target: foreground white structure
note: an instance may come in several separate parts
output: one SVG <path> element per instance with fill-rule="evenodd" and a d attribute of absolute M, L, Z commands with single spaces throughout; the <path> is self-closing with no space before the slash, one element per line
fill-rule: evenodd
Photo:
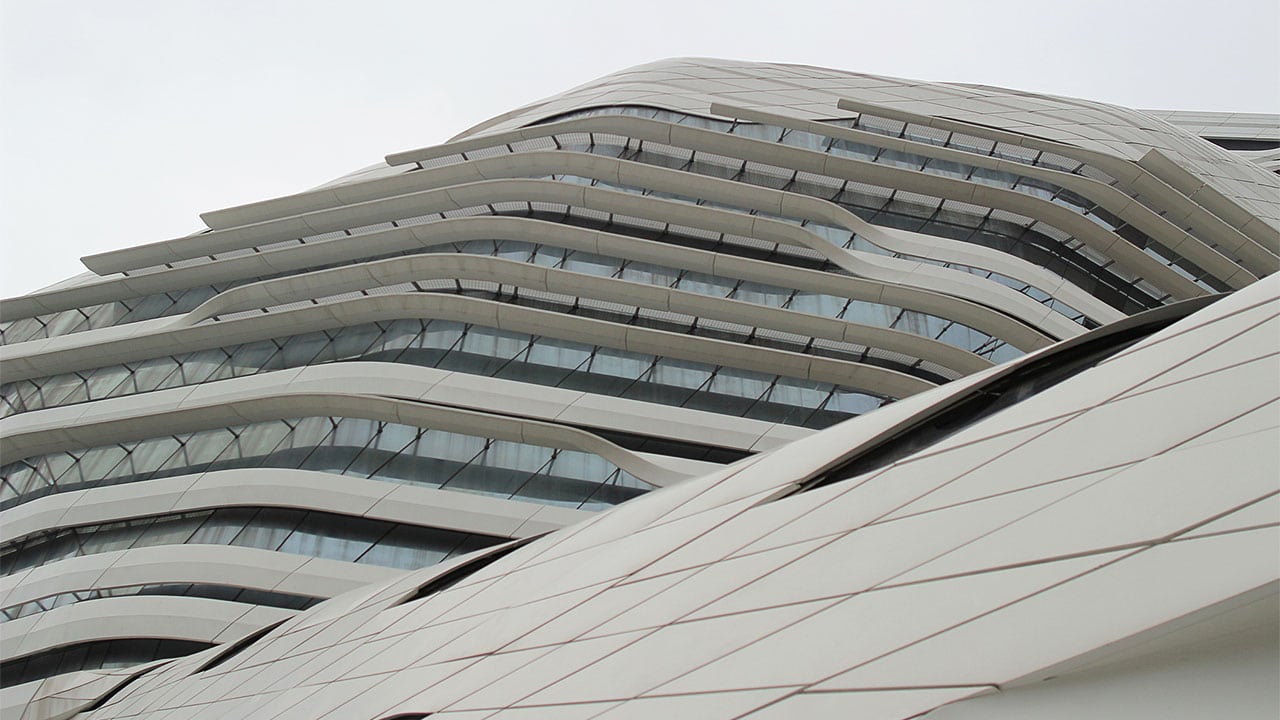
<path fill-rule="evenodd" d="M 802 67 L 680 59 L 626 71 L 481 125 L 445 146 L 409 152 L 311 192 L 204 215 L 209 232 L 84 259 L 92 274 L 3 305 L 4 451 L 3 707 L 17 717 L 585 717 L 1015 717 L 1273 715 L 1276 708 L 1280 372 L 1275 272 L 1280 245 L 1273 117 L 1140 112 L 989 88 L 915 83 Z"/>

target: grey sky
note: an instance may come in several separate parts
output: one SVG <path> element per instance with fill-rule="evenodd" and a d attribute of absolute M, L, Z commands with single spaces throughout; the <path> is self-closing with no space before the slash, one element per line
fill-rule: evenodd
<path fill-rule="evenodd" d="M 78 258 L 85 254 L 175 237 L 201 228 L 198 212 L 303 190 L 398 151 L 438 143 L 480 120 L 621 68 L 670 56 L 694 55 L 800 63 L 926 80 L 982 83 L 1152 108 L 1280 112 L 1280 4 L 1273 0 L 1160 1 L 1078 0 L 1056 4 L 1006 0 L 857 2 L 645 0 L 441 3 L 381 0 L 326 2 L 319 0 L 0 0 L 0 297 L 25 293 L 82 271 Z"/>

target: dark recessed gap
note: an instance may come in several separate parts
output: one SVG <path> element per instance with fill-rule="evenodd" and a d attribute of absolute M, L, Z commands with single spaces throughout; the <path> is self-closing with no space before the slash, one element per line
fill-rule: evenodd
<path fill-rule="evenodd" d="M 287 621 L 286 618 L 249 634 L 230 644 L 220 653 L 197 669 L 192 674 L 203 673 L 220 665 L 242 652 L 257 641 Z"/>
<path fill-rule="evenodd" d="M 145 669 L 130 676 L 105 693 L 92 703 L 77 712 L 81 714 L 93 712 L 103 706 L 127 687 L 145 675 L 165 664 L 160 662 L 159 664 Z"/>
<path fill-rule="evenodd" d="M 483 556 L 461 564 L 433 578 L 399 601 L 388 607 L 395 607 L 422 599 L 451 587 L 482 569 L 542 536 L 541 534 L 517 540 L 508 545 Z"/>
<path fill-rule="evenodd" d="M 567 424 L 566 425 L 591 433 L 625 449 L 722 464 L 729 464 L 751 456 L 755 453 L 738 449 L 701 443 L 606 429 L 587 425 Z"/>
<path fill-rule="evenodd" d="M 1225 149 L 1233 151 L 1262 151 L 1280 149 L 1280 140 L 1235 138 L 1226 138 L 1204 137 L 1207 141 Z"/>
<path fill-rule="evenodd" d="M 914 418 L 846 460 L 798 485 L 777 499 L 828 485 L 884 467 L 933 445 L 969 426 L 1046 390 L 1084 371 L 1223 297 L 1218 295 L 1199 298 L 1145 312 L 1066 342 L 1055 351 L 1014 367 L 925 415 Z"/>

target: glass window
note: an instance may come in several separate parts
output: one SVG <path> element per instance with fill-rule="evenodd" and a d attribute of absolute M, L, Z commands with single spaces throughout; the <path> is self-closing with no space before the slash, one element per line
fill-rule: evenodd
<path fill-rule="evenodd" d="M 651 383 L 655 383 L 666 386 L 689 388 L 699 388 L 706 384 L 712 375 L 712 368 L 704 364 L 665 357 L 655 361 L 649 373 L 644 379 Z"/>
<path fill-rule="evenodd" d="M 36 458 L 33 464 L 46 481 L 52 484 L 55 480 L 59 480 L 63 474 L 77 462 L 76 457 L 68 453 L 54 453 Z"/>
<path fill-rule="evenodd" d="M 403 319 L 386 323 L 380 338 L 370 346 L 370 352 L 377 351 L 384 353 L 411 347 L 422 347 L 425 340 L 424 332 L 436 323 L 428 323 L 424 321 Z M 453 343 L 450 341 L 446 348 Z"/>
<path fill-rule="evenodd" d="M 513 493 L 514 498 L 533 500 L 540 503 L 575 508 L 579 507 L 591 494 L 596 489 L 596 484 L 576 479 L 557 476 L 550 471 L 539 471 L 528 477 L 522 486 Z"/>
<path fill-rule="evenodd" d="M 374 324 L 365 324 L 346 327 L 331 332 L 331 339 L 311 363 L 316 364 L 359 357 L 370 349 L 382 335 L 382 331 Z"/>
<path fill-rule="evenodd" d="M 880 152 L 876 162 L 881 164 L 913 170 L 920 170 L 925 162 L 925 158 L 914 154 L 885 149 Z"/>
<path fill-rule="evenodd" d="M 18 494 L 30 492 L 45 486 L 46 482 L 32 466 L 20 462 L 4 466 L 0 475 L 4 478 L 6 500 L 10 500 L 10 493 L 15 499 Z"/>
<path fill-rule="evenodd" d="M 579 251 L 567 253 L 562 268 L 566 270 L 599 276 L 609 277 L 614 275 L 621 263 L 617 260 Z"/>
<path fill-rule="evenodd" d="M 786 378 L 782 378 L 765 394 L 765 398 L 771 402 L 787 405 L 808 408 L 815 408 L 821 405 L 826 399 L 829 393 L 829 386 L 813 381 Z"/>
<path fill-rule="evenodd" d="M 318 513 L 308 513 L 279 547 L 279 551 L 350 562 L 361 556 L 379 539 L 387 532 L 388 524 L 362 518 L 340 516 Z"/>
<path fill-rule="evenodd" d="M 262 341 L 241 345 L 236 348 L 227 362 L 211 379 L 220 379 L 224 377 L 233 377 L 256 373 L 260 370 L 271 366 L 271 359 L 279 350 L 275 343 L 270 341 Z"/>
<path fill-rule="evenodd" d="M 642 262 L 627 262 L 621 270 L 619 277 L 624 280 L 644 283 L 652 285 L 670 287 L 676 282 L 680 275 L 678 270 Z"/>
<path fill-rule="evenodd" d="M 281 443 L 287 438 L 291 431 L 290 426 L 283 421 L 268 421 L 234 429 L 238 437 L 230 444 L 215 463 L 219 464 L 235 459 L 240 467 L 252 467 L 261 465 Z"/>
<path fill-rule="evenodd" d="M 121 365 L 100 368 L 89 374 L 87 380 L 89 399 L 97 399 L 112 396 L 130 374 L 129 369 Z"/>
<path fill-rule="evenodd" d="M 848 302 L 845 298 L 838 298 L 833 296 L 802 291 L 797 291 L 793 296 L 787 308 L 791 310 L 829 317 L 838 317 L 843 311 Z"/>
<path fill-rule="evenodd" d="M 574 369 L 583 365 L 591 356 L 592 348 L 586 345 L 547 337 L 537 339 L 531 346 L 528 355 L 528 363 L 568 369 Z"/>
<path fill-rule="evenodd" d="M 322 332 L 314 332 L 305 334 L 292 336 L 285 342 L 280 354 L 274 360 L 276 366 L 282 368 L 298 367 L 311 364 L 328 342 L 328 337 Z"/>
<path fill-rule="evenodd" d="M 192 513 L 175 516 L 157 518 L 144 530 L 147 537 L 147 545 L 185 544 L 191 539 L 193 535 L 207 519 L 207 513 Z"/>
<path fill-rule="evenodd" d="M 610 376 L 628 379 L 635 379 L 648 370 L 651 360 L 645 357 L 624 351 L 601 347 L 596 350 L 591 359 L 589 369 L 592 374 Z"/>
<path fill-rule="evenodd" d="M 484 450 L 486 446 L 486 440 L 480 437 L 460 434 L 437 430 L 427 430 L 418 441 L 417 454 L 422 456 L 457 461 L 463 463 L 469 462 Z"/>
<path fill-rule="evenodd" d="M 272 550 L 278 549 L 302 520 L 305 513 L 299 510 L 276 508 L 262 508 L 235 537 L 230 544 L 234 545 Z"/>
<path fill-rule="evenodd" d="M 874 160 L 880 149 L 872 146 L 843 139 L 834 139 L 830 145 L 829 152 L 834 155 L 857 160 L 869 161 Z"/>
<path fill-rule="evenodd" d="M 736 289 L 730 297 L 741 301 L 773 307 L 781 307 L 789 301 L 794 290 L 748 281 L 743 281 L 737 285 Z"/>
<path fill-rule="evenodd" d="M 77 463 L 65 474 L 69 474 L 74 482 L 82 483 L 95 481 L 103 477 L 107 477 L 111 472 L 128 454 L 121 446 L 107 446 L 90 449 L 84 452 Z"/>
<path fill-rule="evenodd" d="M 258 511 L 253 508 L 221 508 L 207 515 L 204 521 L 186 542 L 190 544 L 209 544 L 228 545 L 243 530 L 247 523 L 251 521 Z"/>
<path fill-rule="evenodd" d="M 843 319 L 864 324 L 882 327 L 890 327 L 902 310 L 892 306 L 882 305 L 855 300 L 851 300 L 840 315 Z"/>
<path fill-rule="evenodd" d="M 596 487 L 591 497 L 579 507 L 585 510 L 601 510 L 611 506 L 619 504 L 646 492 L 651 487 L 622 470 L 618 469 L 614 471 L 606 481 Z"/>
<path fill-rule="evenodd" d="M 143 520 L 126 523 L 119 523 L 100 527 L 95 531 L 91 531 L 85 528 L 78 528 L 74 531 L 77 539 L 83 549 L 80 554 L 92 554 L 130 548 L 142 535 L 149 521 Z"/>
<path fill-rule="evenodd" d="M 801 130 L 789 129 L 780 137 L 783 144 L 818 152 L 824 151 L 830 140 L 825 136 Z"/>
<path fill-rule="evenodd" d="M 81 378 L 74 374 L 68 374 L 50 377 L 39 382 L 43 407 L 52 407 L 67 402 L 74 402 L 74 400 L 69 400 L 69 396 L 78 392 L 83 396 L 88 394 Z"/>
<path fill-rule="evenodd" d="M 359 563 L 389 567 L 412 568 L 426 567 L 442 561 L 457 547 L 464 534 L 448 531 L 399 525 L 392 529 L 367 551 L 355 561 Z"/>
<path fill-rule="evenodd" d="M 135 304 L 130 312 L 120 319 L 119 324 L 129 323 L 159 317 L 175 303 L 167 294 L 162 293 L 145 297 Z"/>
<path fill-rule="evenodd" d="M 129 455 L 127 462 L 121 463 L 118 474 L 122 476 L 128 475 L 143 476 L 153 472 L 162 466 L 181 448 L 181 444 L 174 437 L 166 437 L 150 439 L 136 443 Z"/>
<path fill-rule="evenodd" d="M 824 410 L 837 412 L 847 415 L 859 415 L 876 409 L 882 404 L 882 400 L 868 394 L 837 387 L 824 406 Z"/>
<path fill-rule="evenodd" d="M 927 161 L 926 170 L 932 174 L 959 179 L 967 179 L 969 173 L 972 167 L 951 161 L 934 158 Z"/>
<path fill-rule="evenodd" d="M 364 463 L 352 468 L 361 473 L 368 472 L 368 477 L 430 487 L 438 487 L 450 478 L 464 465 L 465 461 L 437 458 L 413 453 L 407 451 L 392 455 L 382 463 L 371 470 Z M 425 435 L 431 435 L 435 431 L 428 431 Z"/>
<path fill-rule="evenodd" d="M 86 317 L 80 310 L 71 310 L 52 314 L 46 321 L 44 334 L 36 336 L 51 337 L 73 333 L 88 328 L 88 322 Z"/>
<path fill-rule="evenodd" d="M 777 142 L 782 136 L 782 128 L 774 126 L 749 123 L 742 123 L 734 126 L 730 131 L 731 134 L 749 138 L 771 142 Z"/>
<path fill-rule="evenodd" d="M 229 444 L 235 440 L 235 435 L 228 429 L 222 428 L 194 433 L 184 439 L 184 447 L 161 466 L 157 475 L 172 475 L 202 472 L 218 457 Z"/>
<path fill-rule="evenodd" d="M 675 287 L 681 290 L 714 297 L 727 297 L 733 290 L 738 282 L 723 278 L 690 271 L 683 273 Z"/>

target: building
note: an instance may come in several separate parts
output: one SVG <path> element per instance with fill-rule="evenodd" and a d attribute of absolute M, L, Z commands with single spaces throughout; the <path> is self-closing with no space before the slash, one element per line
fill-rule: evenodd
<path fill-rule="evenodd" d="M 84 258 L 89 273 L 2 305 L 3 451 L 3 707 L 36 718 L 100 707 L 91 717 L 491 717 L 757 717 L 1065 714 L 1093 702 L 1101 712 L 1170 716 L 1229 701 L 1243 715 L 1276 706 L 1277 458 L 1276 280 L 1280 241 L 1280 133 L 1275 116 L 1141 111 L 981 86 L 929 84 L 808 67 L 684 59 L 634 67 L 484 123 L 441 146 L 408 151 L 308 192 L 203 214 L 207 232 Z"/>

